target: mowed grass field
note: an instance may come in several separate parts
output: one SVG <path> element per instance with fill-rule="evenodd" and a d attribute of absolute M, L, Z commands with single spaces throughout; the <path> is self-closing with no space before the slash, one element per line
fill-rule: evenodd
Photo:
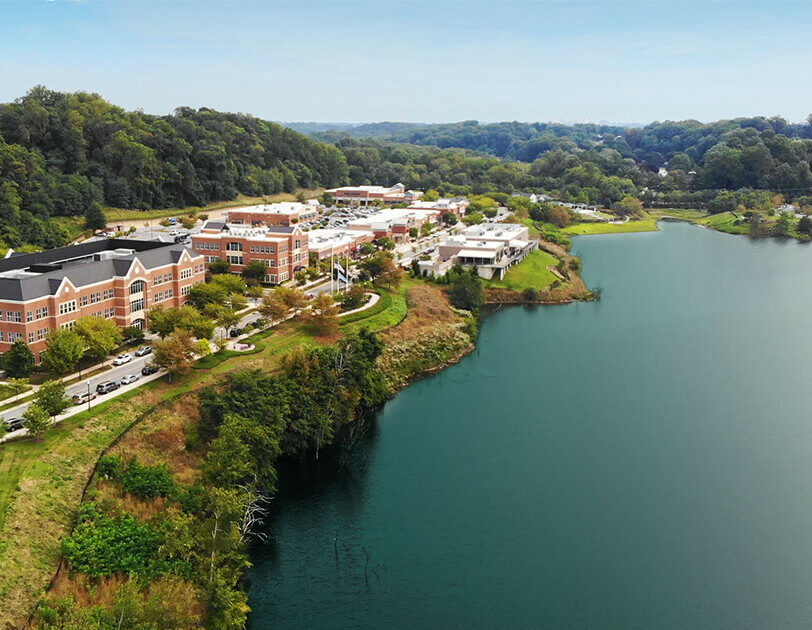
<path fill-rule="evenodd" d="M 563 232 L 570 235 L 590 235 L 641 232 L 657 230 L 656 218 L 639 220 L 631 220 L 621 224 L 614 224 L 598 222 L 588 223 L 578 223 L 563 228 Z"/>
<path fill-rule="evenodd" d="M 548 266 L 555 267 L 559 262 L 556 257 L 542 250 L 534 250 L 528 254 L 522 262 L 508 269 L 503 280 L 490 280 L 486 282 L 486 286 L 492 288 L 503 288 L 518 291 L 531 287 L 538 289 L 543 289 L 559 278 L 549 270 Z"/>
<path fill-rule="evenodd" d="M 196 207 L 153 209 L 144 211 L 109 207 L 104 210 L 108 224 L 112 225 L 118 222 L 158 219 L 167 217 L 182 216 L 192 212 L 198 214 L 236 207 L 285 201 L 294 201 L 298 192 L 302 192 L 308 199 L 318 197 L 324 189 L 304 189 L 295 193 L 278 193 L 266 196 L 254 197 L 241 195 L 232 200 L 226 201 L 214 202 L 205 206 Z"/>

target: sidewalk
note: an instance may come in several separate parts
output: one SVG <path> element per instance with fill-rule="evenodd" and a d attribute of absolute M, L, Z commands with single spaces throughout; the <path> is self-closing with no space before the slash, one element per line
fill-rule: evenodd
<path fill-rule="evenodd" d="M 71 407 L 62 414 L 55 418 L 54 424 L 92 408 L 97 404 L 114 398 L 132 390 L 144 384 L 158 379 L 164 376 L 166 372 L 162 370 L 154 374 L 147 376 L 142 376 L 136 381 L 128 385 L 123 385 L 109 394 L 99 395 L 88 404 L 75 405 Z M 9 432 L 0 437 L 0 444 L 12 438 L 23 436 L 27 434 L 27 429 L 23 428 L 15 431 Z M 30 402 L 24 402 L 14 408 L 5 411 L 4 415 L 9 418 L 14 416 L 16 410 L 28 405 Z"/>

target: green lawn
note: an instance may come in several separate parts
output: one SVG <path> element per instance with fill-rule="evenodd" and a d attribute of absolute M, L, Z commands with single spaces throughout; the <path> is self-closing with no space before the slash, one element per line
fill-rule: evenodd
<path fill-rule="evenodd" d="M 396 325 L 402 321 L 407 314 L 406 293 L 408 288 L 415 285 L 418 281 L 405 277 L 399 286 L 390 290 L 379 287 L 375 289 L 380 293 L 380 300 L 372 307 L 366 310 L 355 313 L 339 319 L 341 329 L 343 333 L 347 334 L 357 331 L 364 326 L 374 333 Z"/>
<path fill-rule="evenodd" d="M 30 385 L 27 385 L 24 391 L 19 394 L 13 394 L 10 387 L 4 384 L 0 384 L 0 402 L 7 402 L 7 399 L 10 399 L 13 403 L 19 395 L 20 398 L 25 392 L 30 391 L 31 387 Z"/>
<path fill-rule="evenodd" d="M 233 200 L 216 202 L 200 207 L 174 208 L 153 209 L 144 211 L 109 207 L 104 210 L 108 224 L 114 224 L 118 221 L 129 221 L 146 220 L 185 215 L 192 211 L 197 214 L 239 206 L 295 200 L 295 194 L 289 193 L 278 193 L 260 197 L 252 197 L 241 195 Z M 323 191 L 322 189 L 303 189 L 302 191 L 308 199 L 319 196 Z"/>
<path fill-rule="evenodd" d="M 503 288 L 520 291 L 528 287 L 543 289 L 559 278 L 546 267 L 551 266 L 556 266 L 559 262 L 557 258 L 543 250 L 534 250 L 528 254 L 522 262 L 508 269 L 503 279 L 486 281 L 486 287 Z"/>
<path fill-rule="evenodd" d="M 711 215 L 696 221 L 699 224 L 721 231 L 733 234 L 749 234 L 749 224 L 743 220 L 737 225 L 736 222 L 741 219 L 728 212 Z"/>
<path fill-rule="evenodd" d="M 672 208 L 665 208 L 667 209 L 648 210 L 648 213 L 658 218 L 665 217 L 670 217 L 688 221 L 695 222 L 708 217 L 707 213 L 703 211 L 694 209 Z"/>
<path fill-rule="evenodd" d="M 540 232 L 538 228 L 535 226 L 535 222 L 529 218 L 524 218 L 520 220 L 522 225 L 525 225 L 529 230 L 529 236 L 534 238 L 539 236 Z"/>
<path fill-rule="evenodd" d="M 563 232 L 570 235 L 589 235 L 653 231 L 657 231 L 656 219 L 652 218 L 651 219 L 633 220 L 620 224 L 614 224 L 599 222 L 573 224 L 563 229 Z"/>

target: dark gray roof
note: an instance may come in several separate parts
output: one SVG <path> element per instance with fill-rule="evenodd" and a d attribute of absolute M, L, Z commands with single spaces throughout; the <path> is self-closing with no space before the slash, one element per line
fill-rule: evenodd
<path fill-rule="evenodd" d="M 226 223 L 221 221 L 207 221 L 202 228 L 204 230 L 222 230 L 226 227 Z"/>
<path fill-rule="evenodd" d="M 126 274 L 136 256 L 147 270 L 178 262 L 186 246 L 179 244 L 127 239 L 108 239 L 78 245 L 11 257 L 0 261 L 0 272 L 27 271 L 32 273 L 21 273 L 19 277 L 0 277 L 0 300 L 24 301 L 54 294 L 66 276 L 74 286 L 81 287 Z M 135 250 L 134 253 L 123 253 L 104 260 L 97 259 L 101 252 L 117 250 Z M 192 256 L 198 255 L 189 251 Z"/>
<path fill-rule="evenodd" d="M 277 225 L 267 226 L 267 232 L 278 233 L 284 233 L 288 234 L 292 233 L 297 229 L 297 225 L 289 226 Z"/>

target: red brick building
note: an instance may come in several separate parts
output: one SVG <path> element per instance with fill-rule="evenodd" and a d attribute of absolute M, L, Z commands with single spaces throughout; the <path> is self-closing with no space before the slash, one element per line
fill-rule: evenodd
<path fill-rule="evenodd" d="M 263 225 L 271 226 L 276 225 L 289 226 L 318 219 L 320 206 L 316 200 L 310 200 L 305 203 L 293 202 L 285 202 L 236 208 L 227 212 L 225 222 L 230 224 Z"/>
<path fill-rule="evenodd" d="M 77 319 L 88 315 L 114 320 L 117 326 L 144 326 L 146 309 L 158 304 L 175 308 L 185 302 L 191 286 L 205 280 L 204 259 L 183 245 L 125 239 L 106 239 L 29 254 L 15 255 L 0 261 L 0 352 L 6 352 L 14 341 L 21 339 L 29 345 L 38 362 L 48 333 L 52 330 L 71 327 Z"/>
<path fill-rule="evenodd" d="M 208 221 L 203 227 L 202 231 L 192 237 L 192 250 L 205 257 L 205 262 L 210 263 L 219 260 L 227 260 L 230 264 L 229 270 L 234 273 L 240 273 L 247 264 L 255 260 L 263 261 L 267 269 L 265 281 L 276 285 L 291 279 L 296 271 L 307 267 L 309 259 L 308 240 L 308 233 L 297 226 L 269 226 L 251 227 Z"/>
<path fill-rule="evenodd" d="M 409 203 L 420 198 L 424 194 L 419 191 L 406 190 L 403 184 L 399 183 L 391 187 L 377 186 L 347 186 L 324 191 L 331 195 L 336 202 L 343 202 L 363 206 L 370 205 L 378 199 L 389 205 L 401 203 Z"/>

